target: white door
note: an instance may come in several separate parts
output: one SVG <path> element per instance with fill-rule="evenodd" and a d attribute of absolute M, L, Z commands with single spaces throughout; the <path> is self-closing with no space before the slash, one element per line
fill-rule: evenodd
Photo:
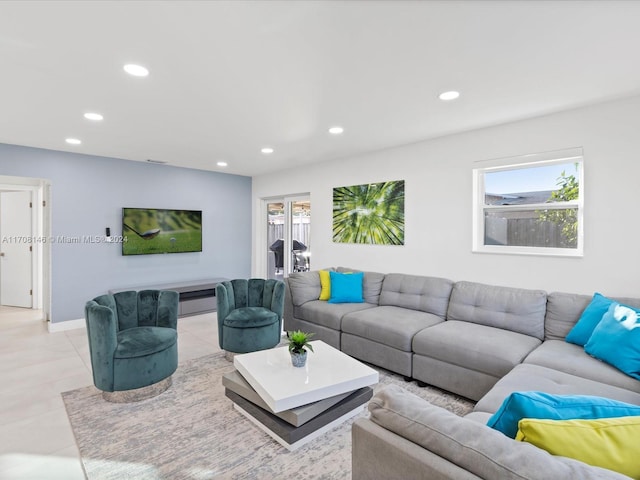
<path fill-rule="evenodd" d="M 34 245 L 30 241 L 32 237 L 31 191 L 22 191 L 18 192 L 0 192 L 0 305 L 32 308 L 32 249 Z"/>
<path fill-rule="evenodd" d="M 292 272 L 309 270 L 311 266 L 311 240 L 310 236 L 311 218 L 311 203 L 308 194 L 303 196 L 292 196 L 267 200 L 265 204 L 267 213 L 267 274 L 266 278 L 282 279 Z"/>

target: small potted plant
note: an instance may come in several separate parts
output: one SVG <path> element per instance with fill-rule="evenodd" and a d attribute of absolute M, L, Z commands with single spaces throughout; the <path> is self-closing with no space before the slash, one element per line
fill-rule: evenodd
<path fill-rule="evenodd" d="M 299 330 L 287 332 L 287 337 L 289 341 L 289 345 L 288 346 L 291 357 L 292 363 L 294 367 L 304 367 L 306 363 L 307 353 L 307 348 L 313 352 L 313 347 L 309 342 L 314 333 L 306 333 Z"/>

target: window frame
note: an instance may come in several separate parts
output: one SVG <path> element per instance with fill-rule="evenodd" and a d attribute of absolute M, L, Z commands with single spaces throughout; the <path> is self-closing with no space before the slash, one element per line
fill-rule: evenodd
<path fill-rule="evenodd" d="M 472 253 L 488 253 L 522 255 L 584 257 L 584 158 L 582 148 L 572 148 L 564 150 L 477 162 L 473 169 L 473 226 Z M 578 225 L 577 232 L 577 248 L 540 247 L 501 245 L 485 245 L 485 212 L 546 210 L 576 208 Z M 577 200 L 517 205 L 485 205 L 485 174 L 496 172 L 532 168 L 542 166 L 567 163 L 579 163 L 577 175 L 579 186 L 579 194 Z"/>

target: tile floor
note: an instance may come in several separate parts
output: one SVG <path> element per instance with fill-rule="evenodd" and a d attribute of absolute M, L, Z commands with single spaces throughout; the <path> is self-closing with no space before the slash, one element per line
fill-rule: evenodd
<path fill-rule="evenodd" d="M 49 333 L 45 322 L 41 320 L 39 311 L 18 308 L 0 307 L 0 411 L 0 480 L 69 480 L 84 479 L 77 448 L 60 393 L 92 384 L 89 350 L 85 330 L 79 329 L 56 333 Z M 215 313 L 178 319 L 179 363 L 219 351 Z"/>

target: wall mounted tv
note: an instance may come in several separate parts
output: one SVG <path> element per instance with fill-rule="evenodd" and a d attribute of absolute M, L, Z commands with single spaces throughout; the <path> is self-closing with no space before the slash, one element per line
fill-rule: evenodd
<path fill-rule="evenodd" d="M 122 235 L 122 255 L 159 254 L 189 252 L 202 252 L 202 211 L 188 210 L 123 208 Z"/>

